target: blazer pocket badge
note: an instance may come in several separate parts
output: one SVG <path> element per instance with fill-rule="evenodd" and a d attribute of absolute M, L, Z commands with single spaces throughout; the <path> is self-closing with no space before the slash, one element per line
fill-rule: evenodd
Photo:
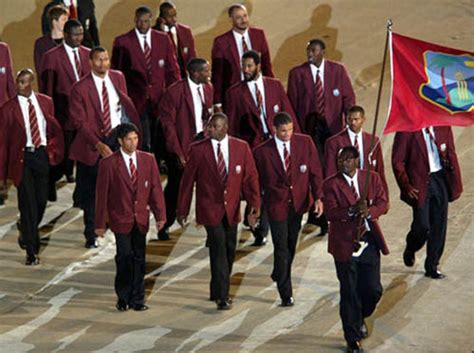
<path fill-rule="evenodd" d="M 184 54 L 188 54 L 189 49 L 187 48 L 189 47 L 183 47 L 183 52 Z"/>
<path fill-rule="evenodd" d="M 337 97 L 338 96 L 340 95 L 340 92 L 336 87 L 333 91 L 333 95 Z"/>
<path fill-rule="evenodd" d="M 307 170 L 307 165 L 303 164 L 304 165 L 300 165 L 300 171 L 301 173 L 305 173 Z"/>
<path fill-rule="evenodd" d="M 164 59 L 160 59 L 158 62 L 160 68 L 164 67 L 165 64 Z"/>
<path fill-rule="evenodd" d="M 447 147 L 445 143 L 442 143 L 440 146 L 441 151 L 444 152 L 446 151 Z"/>
<path fill-rule="evenodd" d="M 235 170 L 237 174 L 240 174 L 241 172 L 241 165 L 236 165 Z"/>
<path fill-rule="evenodd" d="M 278 104 L 276 104 L 275 106 L 274 104 L 273 110 L 276 114 L 277 113 L 280 111 L 280 108 Z"/>

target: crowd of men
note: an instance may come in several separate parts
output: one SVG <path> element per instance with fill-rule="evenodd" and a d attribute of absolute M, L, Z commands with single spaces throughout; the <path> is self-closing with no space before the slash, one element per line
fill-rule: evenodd
<path fill-rule="evenodd" d="M 178 22 L 176 5 L 162 2 L 156 22 L 149 7 L 136 8 L 134 29 L 115 38 L 111 53 L 100 44 L 92 0 L 51 1 L 46 7 L 42 20 L 43 36 L 36 41 L 34 51 L 35 73 L 26 67 L 14 75 L 8 45 L 0 42 L 0 185 L 4 193 L 9 177 L 18 191 L 20 246 L 26 250 L 26 265 L 39 265 L 39 226 L 48 201 L 57 201 L 57 182 L 62 178 L 75 185 L 74 206 L 83 209 L 85 248 L 98 248 L 97 240 L 109 227 L 115 235 L 117 248 L 115 286 L 118 311 L 144 310 L 145 241 L 149 226 L 150 209 L 156 218 L 159 240 L 169 240 L 169 229 L 175 221 L 186 227 L 195 186 L 197 223 L 206 227 L 211 269 L 210 300 L 215 301 L 219 310 L 230 310 L 229 285 L 236 249 L 241 199 L 246 201 L 244 222 L 255 236 L 254 246 L 264 246 L 270 231 L 274 248 L 274 266 L 271 278 L 276 283 L 283 307 L 294 306 L 291 273 L 303 216 L 309 212 L 303 231 L 308 233 L 320 228 L 319 237 L 329 233 L 328 247 L 334 258 L 341 295 L 340 311 L 348 352 L 362 352 L 360 341 L 368 335 L 365 319 L 373 313 L 383 291 L 380 279 L 380 254 L 390 253 L 377 219 L 389 211 L 389 198 L 380 139 L 364 131 L 365 110 L 358 106 L 348 73 L 343 64 L 326 59 L 323 40 L 308 38 L 307 61 L 289 71 L 287 91 L 273 73 L 269 47 L 264 30 L 250 26 L 246 6 L 236 3 L 227 10 L 233 28 L 214 39 L 211 56 L 212 63 L 197 55 L 191 28 Z M 447 225 L 447 204 L 461 196 L 462 183 L 450 127 L 430 127 L 420 131 L 396 133 L 391 161 L 402 199 L 413 208 L 413 220 L 403 255 L 405 266 L 414 266 L 416 252 L 427 244 L 425 275 L 436 280 L 445 277 L 438 268 L 445 241 Z M 159 171 L 166 170 L 167 182 L 163 193 Z M 32 91 L 36 76 L 39 92 Z"/>

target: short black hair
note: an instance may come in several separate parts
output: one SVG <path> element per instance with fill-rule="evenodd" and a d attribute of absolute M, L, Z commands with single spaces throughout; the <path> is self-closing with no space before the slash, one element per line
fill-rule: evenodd
<path fill-rule="evenodd" d="M 360 114 L 365 115 L 365 109 L 364 111 L 363 107 L 356 105 L 355 105 L 350 108 L 349 107 L 348 114 L 346 115 L 350 115 L 352 113 L 362 113 Z"/>
<path fill-rule="evenodd" d="M 73 29 L 78 27 L 82 27 L 82 25 L 79 21 L 74 19 L 71 19 L 67 21 L 64 26 L 63 32 L 66 33 L 70 34 L 72 30 Z"/>
<path fill-rule="evenodd" d="M 317 38 L 315 39 L 311 39 L 307 44 L 307 48 L 318 45 L 319 46 L 324 50 L 326 49 L 326 45 L 324 41 L 321 39 Z"/>
<path fill-rule="evenodd" d="M 164 13 L 174 8 L 176 8 L 176 6 L 171 2 L 166 1 L 166 2 L 161 3 L 159 7 L 159 17 L 163 17 Z"/>
<path fill-rule="evenodd" d="M 233 3 L 228 9 L 228 16 L 231 17 L 234 10 L 239 9 L 247 10 L 246 9 L 246 8 L 243 4 L 237 3 Z"/>
<path fill-rule="evenodd" d="M 257 65 L 261 63 L 261 58 L 260 53 L 254 50 L 249 50 L 242 55 L 242 61 L 249 58 L 253 59 L 255 64 Z"/>
<path fill-rule="evenodd" d="M 202 70 L 204 65 L 209 63 L 208 62 L 208 61 L 202 58 L 193 58 L 189 60 L 187 66 L 187 70 L 189 73 L 193 73 Z"/>
<path fill-rule="evenodd" d="M 97 53 L 107 52 L 107 51 L 104 47 L 98 46 L 96 46 L 92 48 L 89 54 L 89 59 L 93 59 L 94 55 Z"/>
<path fill-rule="evenodd" d="M 293 122 L 293 121 L 290 115 L 286 112 L 280 112 L 276 114 L 273 119 L 273 125 L 277 128 L 282 125 L 285 125 Z"/>
<path fill-rule="evenodd" d="M 337 158 L 339 158 L 343 155 L 347 155 L 355 159 L 360 157 L 359 152 L 357 148 L 351 145 L 343 147 L 338 151 L 337 156 Z"/>
<path fill-rule="evenodd" d="M 131 123 L 123 123 L 114 128 L 116 129 L 117 137 L 118 139 L 122 139 L 126 137 L 129 133 L 133 132 L 137 133 L 137 136 L 139 134 L 139 130 L 137 126 L 135 124 Z"/>
<path fill-rule="evenodd" d="M 146 6 L 139 6 L 135 11 L 135 17 L 138 17 L 145 14 L 152 14 L 152 12 L 150 8 Z"/>
<path fill-rule="evenodd" d="M 16 75 L 16 78 L 18 78 L 24 75 L 28 74 L 33 76 L 34 78 L 35 74 L 34 71 L 30 68 L 24 68 L 20 70 L 19 70 Z"/>

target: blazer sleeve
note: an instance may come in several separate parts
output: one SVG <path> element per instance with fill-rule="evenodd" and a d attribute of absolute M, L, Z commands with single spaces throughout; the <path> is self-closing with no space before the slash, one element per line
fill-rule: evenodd
<path fill-rule="evenodd" d="M 160 108 L 160 117 L 162 125 L 164 132 L 166 146 L 168 151 L 178 156 L 185 156 L 185 154 L 181 147 L 177 134 L 176 127 L 176 115 L 177 113 L 176 108 L 177 102 L 174 100 L 172 92 L 168 89 L 161 99 Z"/>
<path fill-rule="evenodd" d="M 165 202 L 161 182 L 160 175 L 156 160 L 154 156 L 151 156 L 151 188 L 149 204 L 152 211 L 154 215 L 156 221 L 162 221 L 166 222 L 166 213 Z"/>
<path fill-rule="evenodd" d="M 355 100 L 355 95 L 349 75 L 345 66 L 343 64 L 342 69 L 342 71 L 341 78 L 343 90 L 343 111 L 345 116 L 347 116 L 348 111 L 351 107 L 355 105 L 356 99 Z"/>
<path fill-rule="evenodd" d="M 398 185 L 403 193 L 407 193 L 414 187 L 410 184 L 410 180 L 406 170 L 406 157 L 408 152 L 409 146 L 408 147 L 409 136 L 405 133 L 397 132 L 395 135 L 392 150 L 392 166 L 395 177 Z"/>
<path fill-rule="evenodd" d="M 384 166 L 383 153 L 380 141 L 380 140 L 377 136 L 373 151 L 370 152 L 371 156 L 370 155 L 369 161 L 372 163 L 375 159 L 376 163 L 377 164 L 373 168 L 373 170 L 379 174 L 383 187 L 386 193 L 387 201 L 389 198 L 389 191 L 388 186 L 385 175 Z"/>
<path fill-rule="evenodd" d="M 167 64 L 165 68 L 166 74 L 165 72 L 166 88 L 172 84 L 180 79 L 180 69 L 178 64 L 177 57 L 175 52 L 174 47 L 169 36 L 166 36 L 166 42 L 167 50 L 166 48 L 167 58 Z"/>
<path fill-rule="evenodd" d="M 333 174 L 337 173 L 337 144 L 335 140 L 330 138 L 330 139 L 326 140 L 324 151 L 325 167 L 325 177 L 328 177 L 333 175 Z"/>
<path fill-rule="evenodd" d="M 198 154 L 195 147 L 191 145 L 187 162 L 185 166 L 179 190 L 178 203 L 177 212 L 177 216 L 188 216 L 192 199 L 193 193 L 193 189 L 197 174 L 198 165 L 201 158 Z"/>
<path fill-rule="evenodd" d="M 292 106 L 294 112 L 297 112 L 298 104 L 299 93 L 298 92 L 298 86 L 299 88 L 298 81 L 297 73 L 295 70 L 291 70 L 288 75 L 287 94 L 288 98 Z M 300 117 L 298 115 L 298 121 L 301 126 L 301 124 Z"/>
<path fill-rule="evenodd" d="M 229 135 L 236 137 L 240 137 L 239 124 L 238 108 L 235 99 L 237 98 L 235 93 L 233 89 L 228 89 L 225 95 L 224 113 L 228 116 L 229 124 L 229 132 L 228 130 Z"/>
<path fill-rule="evenodd" d="M 376 219 L 387 212 L 388 208 L 388 201 L 387 196 L 380 177 L 378 173 L 371 172 L 370 179 L 370 186 L 372 189 L 373 196 L 372 197 L 371 203 L 368 208 L 369 214 L 371 218 Z"/>
<path fill-rule="evenodd" d="M 54 107 L 52 100 L 48 101 L 48 107 L 50 119 L 47 123 L 47 130 L 48 138 L 47 149 L 49 160 L 49 164 L 53 166 L 59 165 L 63 161 L 65 152 L 64 143 L 64 138 L 63 131 L 60 125 L 55 116 Z"/>
<path fill-rule="evenodd" d="M 54 90 L 57 84 L 57 75 L 55 69 L 55 61 L 52 55 L 44 55 L 41 66 L 42 71 L 41 74 L 41 81 L 42 83 L 40 88 L 40 92 L 45 94 L 52 98 L 54 94 Z"/>
<path fill-rule="evenodd" d="M 3 141 L 0 145 L 0 181 L 6 181 L 8 174 L 8 167 L 9 163 L 8 158 L 9 152 L 8 154 L 8 149 L 10 145 L 9 137 L 11 134 L 6 133 L 10 130 L 9 122 L 10 118 L 7 115 L 5 105 L 0 110 L 0 141 Z"/>
<path fill-rule="evenodd" d="M 293 121 L 293 124 L 294 132 L 298 133 L 302 132 L 301 131 L 298 120 L 291 104 L 281 82 L 278 82 L 279 84 L 280 95 L 282 103 L 283 111 L 287 112 L 291 117 Z"/>
<path fill-rule="evenodd" d="M 263 75 L 269 77 L 275 77 L 274 72 L 273 74 L 271 59 L 269 48 L 266 36 L 264 31 L 262 31 L 262 45 L 261 60 L 262 66 L 261 64 Z"/>
<path fill-rule="evenodd" d="M 245 154 L 245 170 L 243 178 L 243 185 L 242 190 L 244 198 L 250 206 L 256 209 L 260 208 L 261 201 L 260 196 L 260 189 L 259 185 L 258 174 L 254 160 L 248 144 L 245 144 L 244 154 Z"/>
<path fill-rule="evenodd" d="M 113 43 L 112 53 L 111 64 L 111 68 L 123 72 L 125 72 L 126 67 L 124 67 L 124 63 L 125 65 L 127 64 L 125 60 L 124 54 L 124 50 L 120 41 L 116 38 Z"/>
<path fill-rule="evenodd" d="M 308 143 L 310 160 L 310 178 L 311 192 L 314 200 L 318 200 L 322 199 L 323 170 L 322 169 L 318 153 L 312 139 L 308 137 L 307 139 Z"/>
<path fill-rule="evenodd" d="M 85 101 L 83 95 L 80 90 L 80 85 L 81 81 L 77 82 L 79 83 L 74 84 L 71 90 L 70 98 L 69 103 L 69 111 L 71 120 L 74 127 L 77 131 L 86 141 L 90 145 L 94 146 L 100 141 L 100 137 L 95 134 L 90 127 L 90 123 L 87 118 L 87 114 L 85 109 L 86 105 L 88 105 L 91 103 Z"/>
<path fill-rule="evenodd" d="M 95 216 L 95 229 L 106 229 L 108 226 L 108 213 L 107 209 L 108 197 L 110 185 L 110 172 L 106 162 L 110 161 L 106 159 L 102 159 L 99 163 L 98 173 L 96 185 Z"/>
<path fill-rule="evenodd" d="M 15 82 L 13 74 L 13 66 L 11 54 L 9 47 L 6 47 L 7 61 L 8 63 L 6 68 L 7 88 L 7 94 L 8 98 L 12 98 L 16 95 L 16 91 Z"/>

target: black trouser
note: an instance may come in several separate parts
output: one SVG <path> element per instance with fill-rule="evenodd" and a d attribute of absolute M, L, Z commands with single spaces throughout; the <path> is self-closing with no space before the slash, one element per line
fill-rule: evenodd
<path fill-rule="evenodd" d="M 274 266 L 271 278 L 277 283 L 277 287 L 281 298 L 286 299 L 292 297 L 291 269 L 295 254 L 298 237 L 301 226 L 302 215 L 296 213 L 292 205 L 289 205 L 288 218 L 283 221 L 275 221 L 269 220 L 273 244 L 274 246 Z"/>
<path fill-rule="evenodd" d="M 207 236 L 207 245 L 209 248 L 211 272 L 210 293 L 211 300 L 225 300 L 229 298 L 230 278 L 235 257 L 237 236 L 237 225 L 229 225 L 226 215 L 218 226 L 206 226 Z"/>
<path fill-rule="evenodd" d="M 123 300 L 132 306 L 144 303 L 144 292 L 145 294 L 144 280 L 146 263 L 145 262 L 146 234 L 141 233 L 135 223 L 135 225 L 129 234 L 115 234 L 116 242 L 116 254 L 115 258 L 116 266 L 115 290 L 119 300 Z"/>
<path fill-rule="evenodd" d="M 48 195 L 48 180 L 49 164 L 46 148 L 42 147 L 32 152 L 25 151 L 23 158 L 23 172 L 21 182 L 17 188 L 18 194 L 18 205 L 20 212 L 20 228 L 22 241 L 26 247 L 26 251 L 28 255 L 35 255 L 39 253 L 40 243 L 38 226 L 42 219 L 45 211 Z"/>
<path fill-rule="evenodd" d="M 166 212 L 167 220 L 165 228 L 171 227 L 175 221 L 176 217 L 176 213 L 179 190 L 181 180 L 183 173 L 183 169 L 179 161 L 177 156 L 173 154 L 168 154 L 166 162 L 168 169 L 167 183 L 164 190 L 164 194 L 166 206 Z"/>
<path fill-rule="evenodd" d="M 369 241 L 369 245 L 359 257 L 352 257 L 349 262 L 341 262 L 335 261 L 337 276 L 340 283 L 340 315 L 342 322 L 344 332 L 344 336 L 347 342 L 361 341 L 360 329 L 364 319 L 372 314 L 383 293 L 383 289 L 380 280 L 380 253 L 374 241 Z"/>
<path fill-rule="evenodd" d="M 147 101 L 144 112 L 140 115 L 140 120 L 142 131 L 142 150 L 149 152 L 153 151 L 153 147 L 155 127 L 156 125 L 151 102 L 148 99 Z"/>
<path fill-rule="evenodd" d="M 59 165 L 53 166 L 50 169 L 48 186 L 50 191 L 49 192 L 52 198 L 55 198 L 56 192 L 56 184 L 64 175 L 69 176 L 73 175 L 74 161 L 69 159 L 70 148 L 76 134 L 76 131 L 64 130 L 64 149 L 65 147 L 64 155 L 64 159 Z"/>
<path fill-rule="evenodd" d="M 270 227 L 267 213 L 263 204 L 262 205 L 260 211 L 260 217 L 258 225 L 256 228 L 251 230 L 252 233 L 256 241 L 262 240 L 262 239 L 267 237 Z M 247 204 L 245 208 L 244 215 L 244 224 L 248 225 L 248 221 L 247 221 L 249 213 L 250 213 L 250 208 L 248 204 Z"/>
<path fill-rule="evenodd" d="M 413 220 L 411 225 L 411 229 L 406 238 L 407 246 L 408 250 L 415 252 L 421 249 L 426 242 L 427 244 L 427 256 L 425 262 L 425 271 L 431 273 L 436 271 L 444 249 L 447 227 L 448 205 L 448 193 L 444 171 L 442 171 L 430 174 L 426 199 L 421 208 L 413 208 Z"/>
<path fill-rule="evenodd" d="M 77 163 L 76 176 L 76 190 L 75 192 L 77 205 L 82 209 L 84 213 L 83 218 L 85 227 L 84 230 L 84 236 L 88 242 L 92 242 L 96 239 L 95 228 L 95 205 L 96 185 L 98 169 L 98 161 L 95 165 L 91 166 L 84 164 L 78 161 Z"/>

